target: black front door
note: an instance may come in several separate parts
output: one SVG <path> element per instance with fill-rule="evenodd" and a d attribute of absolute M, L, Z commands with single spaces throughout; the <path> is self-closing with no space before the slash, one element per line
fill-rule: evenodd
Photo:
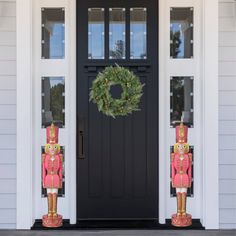
<path fill-rule="evenodd" d="M 158 215 L 158 84 L 158 21 L 157 0 L 88 0 L 84 1 L 77 1 L 77 123 L 77 220 L 90 219 L 88 220 L 111 219 L 156 219 Z M 110 118 L 99 112 L 95 104 L 89 102 L 89 94 L 92 81 L 96 78 L 96 75 L 106 67 L 116 63 L 131 70 L 138 75 L 142 83 L 145 83 L 144 92 L 140 106 L 140 110 L 126 117 Z M 118 86 L 111 89 L 112 96 L 119 97 L 120 89 Z"/>

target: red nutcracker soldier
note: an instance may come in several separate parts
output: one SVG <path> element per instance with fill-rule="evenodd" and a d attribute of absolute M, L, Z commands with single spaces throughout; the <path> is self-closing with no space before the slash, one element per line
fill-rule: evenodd
<path fill-rule="evenodd" d="M 177 200 L 177 213 L 172 215 L 172 225 L 179 227 L 186 227 L 192 225 L 192 216 L 186 213 L 186 207 L 187 189 L 191 187 L 192 177 L 192 155 L 189 151 L 189 144 L 187 143 L 188 127 L 183 125 L 182 120 L 180 125 L 176 127 L 176 143 L 174 146 L 174 153 L 171 154 L 171 165 L 172 183 L 172 187 L 176 188 Z"/>
<path fill-rule="evenodd" d="M 43 188 L 47 188 L 48 206 L 48 214 L 43 216 L 43 226 L 48 227 L 53 227 L 53 228 L 62 226 L 62 216 L 57 213 L 57 205 L 58 189 L 62 188 L 63 164 L 63 156 L 60 152 L 60 146 L 58 143 L 58 128 L 53 124 L 46 128 L 47 139 L 47 143 L 45 146 L 45 154 L 42 155 L 42 176 Z"/>

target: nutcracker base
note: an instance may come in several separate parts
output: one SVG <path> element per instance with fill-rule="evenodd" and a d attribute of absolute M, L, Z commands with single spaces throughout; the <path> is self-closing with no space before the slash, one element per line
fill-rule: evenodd
<path fill-rule="evenodd" d="M 192 216 L 189 214 L 184 215 L 186 216 L 177 216 L 177 214 L 173 214 L 172 217 L 171 222 L 173 226 L 178 227 L 187 227 L 191 225 L 192 225 Z"/>
<path fill-rule="evenodd" d="M 62 217 L 61 215 L 57 215 L 57 217 L 48 217 L 48 215 L 44 215 L 42 219 L 42 224 L 44 227 L 53 228 L 57 228 L 62 226 Z"/>

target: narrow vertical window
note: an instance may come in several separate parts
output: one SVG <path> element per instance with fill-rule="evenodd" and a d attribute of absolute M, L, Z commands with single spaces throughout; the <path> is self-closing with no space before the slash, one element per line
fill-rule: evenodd
<path fill-rule="evenodd" d="M 88 11 L 88 59 L 104 59 L 105 50 L 104 49 L 104 39 L 105 35 L 104 30 L 105 30 L 104 23 L 104 8 L 89 8 Z"/>
<path fill-rule="evenodd" d="M 109 11 L 109 58 L 112 59 L 125 59 L 125 43 L 126 45 L 125 38 L 125 29 L 126 31 L 125 24 L 125 9 L 123 8 L 110 8 Z"/>
<path fill-rule="evenodd" d="M 131 8 L 130 11 L 130 58 L 133 59 L 146 59 L 147 57 L 147 9 L 145 8 Z"/>
<path fill-rule="evenodd" d="M 182 115 L 183 116 L 183 120 L 185 124 L 189 127 L 193 127 L 193 77 L 171 77 L 170 86 L 170 123 L 171 127 L 174 127 L 180 123 L 181 119 Z"/>
<path fill-rule="evenodd" d="M 42 58 L 45 59 L 63 59 L 65 56 L 65 15 L 64 8 L 42 8 Z"/>
<path fill-rule="evenodd" d="M 42 127 L 44 128 L 50 125 L 52 122 L 56 125 L 61 128 L 65 126 L 65 82 L 64 77 L 43 77 L 42 80 Z"/>
<path fill-rule="evenodd" d="M 192 58 L 193 56 L 193 8 L 171 8 L 170 13 L 170 54 L 171 58 Z"/>

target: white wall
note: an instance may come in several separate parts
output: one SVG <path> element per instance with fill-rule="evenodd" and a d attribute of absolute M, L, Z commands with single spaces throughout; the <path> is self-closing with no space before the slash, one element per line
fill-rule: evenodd
<path fill-rule="evenodd" d="M 15 0 L 0 0 L 0 228 L 16 228 L 16 11 Z"/>
<path fill-rule="evenodd" d="M 219 150 L 219 161 L 220 165 L 219 167 L 220 207 L 220 228 L 236 228 L 236 2 L 232 0 L 220 0 L 219 7 L 219 81 Z"/>

